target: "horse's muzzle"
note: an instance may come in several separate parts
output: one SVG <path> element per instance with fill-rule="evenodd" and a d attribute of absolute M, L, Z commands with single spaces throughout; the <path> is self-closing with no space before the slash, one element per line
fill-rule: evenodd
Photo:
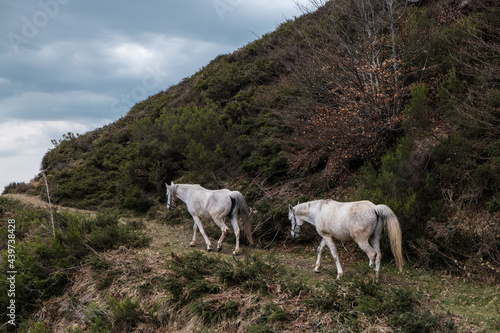
<path fill-rule="evenodd" d="M 295 239 L 299 237 L 299 234 L 294 232 L 293 230 L 291 233 L 291 237 Z"/>

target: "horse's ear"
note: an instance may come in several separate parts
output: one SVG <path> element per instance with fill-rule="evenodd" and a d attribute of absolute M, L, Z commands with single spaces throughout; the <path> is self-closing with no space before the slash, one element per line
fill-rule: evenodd
<path fill-rule="evenodd" d="M 289 206 L 289 210 L 290 212 L 293 211 L 293 208 L 290 204 Z"/>
<path fill-rule="evenodd" d="M 171 185 L 169 186 L 174 186 L 174 182 L 172 181 L 171 180 Z"/>

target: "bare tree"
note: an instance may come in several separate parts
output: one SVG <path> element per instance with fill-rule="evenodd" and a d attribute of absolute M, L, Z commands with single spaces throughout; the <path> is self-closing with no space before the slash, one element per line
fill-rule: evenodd
<path fill-rule="evenodd" d="M 53 212 L 52 208 L 51 197 L 49 190 L 48 182 L 47 179 L 45 171 L 47 170 L 42 169 L 41 172 L 44 179 L 47 194 L 48 202 L 48 207 L 51 220 L 52 230 L 53 237 L 55 237 L 55 228 Z"/>
<path fill-rule="evenodd" d="M 328 151 L 333 169 L 350 160 L 364 159 L 375 154 L 380 150 L 391 131 L 397 130 L 402 121 L 402 112 L 403 99 L 409 91 L 409 87 L 405 86 L 405 65 L 406 53 L 412 48 L 404 47 L 404 32 L 399 29 L 407 11 L 406 2 L 401 0 L 357 0 L 335 1 L 311 0 L 308 5 L 297 5 L 307 14 L 302 23 L 296 25 L 296 33 L 302 47 L 297 47 L 294 62 L 300 62 L 299 70 L 291 75 L 309 94 L 293 105 L 296 111 L 286 111 L 291 125 L 302 129 L 306 124 L 306 129 L 297 135 L 295 143 L 310 151 L 319 149 Z M 312 102 L 304 103 L 304 99 Z"/>

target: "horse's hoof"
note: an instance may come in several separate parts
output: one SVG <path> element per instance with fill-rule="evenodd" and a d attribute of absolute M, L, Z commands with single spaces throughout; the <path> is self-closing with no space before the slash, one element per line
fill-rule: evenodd
<path fill-rule="evenodd" d="M 208 247 L 207 252 L 211 252 L 212 250 L 213 249 L 209 248 Z"/>
<path fill-rule="evenodd" d="M 313 270 L 313 272 L 318 274 L 322 272 L 319 270 L 315 270 L 317 269 Z"/>
<path fill-rule="evenodd" d="M 233 250 L 232 255 L 236 256 L 240 253 L 234 251 Z"/>
<path fill-rule="evenodd" d="M 191 243 L 190 242 L 189 247 L 193 247 L 196 245 L 193 243 Z"/>
<path fill-rule="evenodd" d="M 222 247 L 218 247 L 217 249 L 217 253 L 218 252 L 222 251 Z"/>

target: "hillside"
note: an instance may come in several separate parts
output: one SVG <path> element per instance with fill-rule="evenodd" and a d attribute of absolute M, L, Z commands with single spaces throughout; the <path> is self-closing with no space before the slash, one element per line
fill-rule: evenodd
<path fill-rule="evenodd" d="M 493 0 L 464 1 L 459 0 L 397 1 L 379 0 L 324 1 L 296 20 L 286 22 L 270 33 L 231 54 L 221 55 L 183 81 L 135 105 L 126 116 L 107 126 L 79 135 L 68 133 L 43 157 L 42 166 L 46 173 L 53 201 L 61 205 L 100 211 L 111 207 L 161 221 L 186 221 L 181 213 L 165 215 L 165 182 L 196 183 L 212 189 L 225 187 L 241 191 L 255 214 L 253 220 L 258 248 L 268 248 L 288 239 L 287 204 L 319 198 L 333 198 L 343 201 L 365 199 L 389 205 L 398 215 L 403 231 L 405 258 L 416 267 L 488 284 L 500 283 L 500 2 Z M 41 175 L 30 184 L 13 184 L 6 189 L 7 193 L 23 192 L 46 197 Z M 315 230 L 307 230 L 299 244 L 316 244 Z"/>
<path fill-rule="evenodd" d="M 375 331 L 432 332 L 491 332 L 499 329 L 498 312 L 500 286 L 474 283 L 465 279 L 405 264 L 404 274 L 398 274 L 394 263 L 383 262 L 380 280 L 375 281 L 364 255 L 350 243 L 338 247 L 346 275 L 339 281 L 335 280 L 336 273 L 334 263 L 326 259 L 321 274 L 313 273 L 316 243 L 281 242 L 272 249 L 260 249 L 243 246 L 243 254 L 237 258 L 231 255 L 233 240 L 226 240 L 223 251 L 207 253 L 203 242 L 198 242 L 194 248 L 188 247 L 192 230 L 188 215 L 176 220 L 164 220 L 119 216 L 116 211 L 91 212 L 60 207 L 54 212 L 57 226 L 56 238 L 47 232 L 51 219 L 42 201 L 27 195 L 18 194 L 0 196 L 0 219 L 16 219 L 16 298 L 5 293 L 0 296 L 0 304 L 6 308 L 10 298 L 16 301 L 15 327 L 3 322 L 0 331 L 35 332 L 39 333 L 58 332 L 293 332 L 303 331 L 324 332 L 338 331 L 357 332 Z M 1 290 L 9 290 L 8 275 L 2 270 L 0 284 Z M 213 240 L 219 234 L 206 223 Z M 6 237 L 6 228 L 1 228 L 1 235 Z M 0 317 L 9 319 L 3 310 Z"/>

